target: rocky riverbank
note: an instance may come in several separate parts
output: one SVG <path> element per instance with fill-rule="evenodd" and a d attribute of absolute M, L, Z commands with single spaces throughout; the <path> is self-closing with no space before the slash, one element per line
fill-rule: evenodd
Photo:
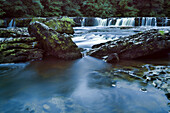
<path fill-rule="evenodd" d="M 168 54 L 170 50 L 170 34 L 169 30 L 162 31 L 162 30 L 153 29 L 147 31 L 138 33 L 134 35 L 126 37 L 123 37 L 119 39 L 115 39 L 115 40 L 100 44 L 95 45 L 91 48 L 93 49 L 89 51 L 88 55 L 92 56 L 97 58 L 106 60 L 108 62 L 116 62 L 122 60 L 136 59 L 145 58 L 152 58 L 159 57 L 162 55 L 168 55 Z"/>
<path fill-rule="evenodd" d="M 27 28 L 1 28 L 0 31 L 0 59 L 0 63 L 10 63 L 21 62 L 25 62 L 33 60 L 40 60 L 46 57 L 51 56 L 55 57 L 58 59 L 72 60 L 73 59 L 81 58 L 82 55 L 81 55 L 80 51 L 76 45 L 72 40 L 72 35 L 74 31 L 72 27 L 74 23 L 72 23 L 71 19 L 68 18 L 56 19 L 51 18 L 50 20 L 46 21 L 41 21 L 45 23 L 40 22 L 35 19 L 31 21 L 29 27 Z"/>

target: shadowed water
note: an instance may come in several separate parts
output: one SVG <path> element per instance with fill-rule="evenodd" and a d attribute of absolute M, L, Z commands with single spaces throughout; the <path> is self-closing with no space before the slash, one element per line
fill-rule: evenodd
<path fill-rule="evenodd" d="M 53 113 L 55 112 L 60 113 L 68 113 L 66 112 L 75 113 L 166 113 L 168 110 L 168 105 L 167 107 L 168 100 L 164 94 L 164 92 L 155 88 L 151 85 L 146 85 L 147 93 L 140 90 L 142 86 L 139 82 L 118 79 L 115 86 L 114 83 L 110 77 L 105 76 L 104 72 L 108 72 L 108 70 L 112 70 L 113 66 L 102 61 L 91 57 L 86 57 L 74 61 L 58 61 L 53 59 L 49 59 L 45 61 L 41 61 L 33 62 L 29 64 L 17 64 L 13 65 L 9 64 L 1 65 L 0 88 L 0 112 L 5 113 L 44 113 L 42 112 Z"/>

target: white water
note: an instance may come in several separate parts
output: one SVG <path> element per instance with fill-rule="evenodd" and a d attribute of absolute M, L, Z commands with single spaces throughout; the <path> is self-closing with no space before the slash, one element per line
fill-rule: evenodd
<path fill-rule="evenodd" d="M 121 18 L 117 19 L 115 26 L 134 26 L 135 24 L 135 18 Z"/>
<path fill-rule="evenodd" d="M 117 19 L 115 26 L 120 26 L 120 25 L 122 21 L 122 19 Z"/>
<path fill-rule="evenodd" d="M 97 18 L 95 18 L 96 27 L 97 26 L 107 26 L 107 19 Z"/>
<path fill-rule="evenodd" d="M 156 17 L 142 17 L 142 24 L 140 25 L 145 26 L 157 26 L 157 22 Z"/>
<path fill-rule="evenodd" d="M 92 24 L 91 22 L 89 26 L 99 26 L 99 27 L 103 26 L 124 27 L 131 27 L 135 26 L 135 18 L 137 18 L 138 22 L 138 25 L 136 26 L 157 26 L 157 19 L 156 17 L 130 17 L 124 18 L 126 17 L 120 18 L 112 18 L 106 19 L 108 18 L 104 19 L 98 17 L 94 18 L 93 17 L 93 21 L 91 17 L 90 20 L 87 20 L 90 18 L 84 17 L 82 17 L 84 18 L 80 20 L 81 24 L 81 27 L 88 26 L 87 24 L 89 23 L 86 24 L 87 21 L 93 22 Z M 168 21 L 170 21 L 170 19 L 166 18 L 165 18 L 164 22 L 161 24 L 163 24 L 162 27 L 163 25 L 167 26 Z"/>
<path fill-rule="evenodd" d="M 81 20 L 81 27 L 84 27 L 85 23 L 85 21 L 86 17 L 82 17 L 84 18 Z"/>

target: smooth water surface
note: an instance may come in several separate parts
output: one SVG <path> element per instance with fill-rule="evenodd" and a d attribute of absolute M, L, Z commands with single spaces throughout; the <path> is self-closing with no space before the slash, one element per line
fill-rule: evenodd
<path fill-rule="evenodd" d="M 125 80 L 118 80 L 116 84 L 117 85 L 113 85 L 113 80 L 101 73 L 101 71 L 105 72 L 115 67 L 102 61 L 91 57 L 85 57 L 79 60 L 71 61 L 58 61 L 51 59 L 45 61 L 33 62 L 29 64 L 1 65 L 1 72 L 4 71 L 1 75 L 0 80 L 0 111 L 2 112 L 9 113 L 13 112 L 14 113 L 22 112 L 27 113 L 33 112 L 38 113 L 46 112 L 53 113 L 59 112 L 64 113 L 68 112 L 79 113 L 143 113 L 165 113 L 169 110 L 167 105 L 168 101 L 163 91 L 157 89 L 150 85 L 147 85 L 147 92 L 140 91 L 142 86 L 137 82 L 133 81 L 133 82 Z"/>

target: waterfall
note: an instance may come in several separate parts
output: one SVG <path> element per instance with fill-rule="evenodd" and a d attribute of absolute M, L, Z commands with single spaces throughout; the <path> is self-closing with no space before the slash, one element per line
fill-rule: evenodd
<path fill-rule="evenodd" d="M 157 26 L 157 21 L 156 17 L 142 17 L 142 26 Z"/>
<path fill-rule="evenodd" d="M 145 17 L 142 17 L 142 22 L 141 26 L 145 26 Z"/>
<path fill-rule="evenodd" d="M 116 18 L 110 18 L 110 20 L 108 22 L 108 26 L 112 26 L 116 24 L 115 23 Z"/>
<path fill-rule="evenodd" d="M 123 20 L 119 18 L 119 19 L 116 20 L 116 22 L 115 26 L 120 26 L 122 21 Z"/>
<path fill-rule="evenodd" d="M 12 28 L 15 27 L 16 21 L 15 23 L 14 19 L 11 19 L 10 24 L 9 22 L 8 28 Z"/>
<path fill-rule="evenodd" d="M 82 17 L 84 18 L 81 20 L 81 27 L 84 27 L 85 23 L 85 21 L 86 17 Z"/>
<path fill-rule="evenodd" d="M 107 24 L 107 19 L 97 18 L 95 18 L 96 27 L 97 26 L 106 26 Z"/>
<path fill-rule="evenodd" d="M 111 26 L 112 20 L 111 18 L 108 23 L 108 26 Z"/>
<path fill-rule="evenodd" d="M 135 24 L 135 18 L 121 18 L 117 19 L 115 26 L 134 26 Z"/>
<path fill-rule="evenodd" d="M 122 25 L 120 26 L 134 26 L 135 22 L 135 18 L 122 18 Z"/>

